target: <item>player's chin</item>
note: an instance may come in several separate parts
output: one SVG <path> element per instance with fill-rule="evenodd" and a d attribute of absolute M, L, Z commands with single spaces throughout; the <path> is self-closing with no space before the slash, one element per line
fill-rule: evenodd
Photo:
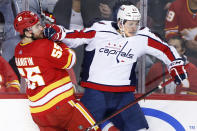
<path fill-rule="evenodd" d="M 40 34 L 41 35 L 34 36 L 34 40 L 38 39 L 42 39 L 45 38 L 44 35 Z"/>
<path fill-rule="evenodd" d="M 44 35 L 43 31 L 42 33 L 40 33 L 39 37 L 40 39 L 45 38 Z"/>
<path fill-rule="evenodd" d="M 137 33 L 135 32 L 129 32 L 127 35 L 127 37 L 131 37 L 135 35 Z"/>

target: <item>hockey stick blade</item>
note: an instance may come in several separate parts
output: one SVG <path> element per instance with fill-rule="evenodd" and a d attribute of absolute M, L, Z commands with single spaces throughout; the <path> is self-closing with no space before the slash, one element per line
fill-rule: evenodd
<path fill-rule="evenodd" d="M 139 101 L 150 95 L 155 91 L 159 89 L 161 89 L 171 82 L 173 81 L 173 79 L 169 79 L 169 80 L 163 83 L 149 91 L 136 99 L 132 102 L 126 105 L 115 112 L 111 115 L 100 121 L 95 123 L 94 125 L 86 129 L 85 131 L 89 131 L 93 129 L 94 127 L 99 125 L 112 118 L 120 113 L 125 110 L 137 103 Z"/>

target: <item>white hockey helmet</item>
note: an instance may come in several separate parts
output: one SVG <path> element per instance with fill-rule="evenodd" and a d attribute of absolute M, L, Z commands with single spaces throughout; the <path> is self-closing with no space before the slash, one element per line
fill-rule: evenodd
<path fill-rule="evenodd" d="M 123 20 L 140 20 L 141 19 L 141 15 L 138 9 L 138 8 L 133 5 L 124 5 L 120 6 L 120 7 L 117 14 L 117 20 L 120 20 L 118 19 Z"/>

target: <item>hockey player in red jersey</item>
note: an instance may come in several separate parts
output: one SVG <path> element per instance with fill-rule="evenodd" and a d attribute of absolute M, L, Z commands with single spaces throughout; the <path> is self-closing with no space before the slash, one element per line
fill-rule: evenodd
<path fill-rule="evenodd" d="M 186 46 L 187 48 L 186 55 L 187 53 L 188 58 L 191 62 L 197 66 L 197 61 L 196 57 L 197 51 L 197 0 L 177 0 L 173 2 L 172 3 L 167 14 L 165 26 L 165 34 L 167 39 L 168 39 L 173 36 L 175 36 L 181 34 L 182 37 L 186 40 L 187 40 Z"/>
<path fill-rule="evenodd" d="M 10 93 L 12 92 L 19 93 L 20 89 L 20 86 L 18 78 L 12 68 L 9 64 L 1 55 L 0 53 L 0 93 Z"/>
<path fill-rule="evenodd" d="M 46 37 L 55 41 L 62 41 L 69 44 L 68 46 L 74 48 L 86 43 L 84 64 L 82 76 L 81 86 L 86 87 L 85 92 L 81 100 L 81 101 L 88 109 L 92 114 L 96 121 L 100 121 L 110 114 L 135 100 L 134 93 L 136 86 L 136 77 L 135 70 L 137 59 L 143 55 L 148 54 L 156 57 L 164 61 L 167 66 L 171 76 L 175 81 L 176 84 L 180 84 L 188 78 L 184 67 L 184 60 L 179 55 L 175 49 L 164 42 L 152 33 L 150 32 L 148 28 L 143 28 L 139 31 L 139 23 L 141 16 L 138 9 L 133 5 L 124 3 L 118 10 L 116 22 L 110 21 L 101 21 L 94 23 L 92 27 L 80 31 L 66 30 L 62 26 L 52 25 L 46 28 L 44 32 Z M 145 130 L 148 128 L 148 124 L 140 108 L 139 104 L 136 104 L 109 120 L 122 131 L 130 131 Z M 101 128 L 106 125 L 101 124 Z"/>
<path fill-rule="evenodd" d="M 26 91 L 29 101 L 30 111 L 32 115 L 33 120 L 39 127 L 41 131 L 63 131 L 67 130 L 72 131 L 81 131 L 96 123 L 87 110 L 79 101 L 75 99 L 73 86 L 69 76 L 65 69 L 70 69 L 74 65 L 75 61 L 75 53 L 64 44 L 54 42 L 43 37 L 43 28 L 37 15 L 32 12 L 28 11 L 23 11 L 17 15 L 14 21 L 14 26 L 16 30 L 21 34 L 22 40 L 18 44 L 15 49 L 15 59 L 17 67 L 21 76 L 24 77 L 28 85 Z M 100 130 L 97 126 L 93 130 Z"/>
<path fill-rule="evenodd" d="M 196 36 L 197 30 L 197 13 L 194 8 L 193 10 L 192 8 L 196 7 L 197 8 L 197 0 L 175 0 L 171 5 L 168 11 L 168 13 L 166 19 L 165 32 L 166 30 L 166 37 L 168 40 L 171 36 L 178 35 L 182 31 L 186 29 L 191 30 L 191 34 L 184 37 L 189 37 L 185 39 L 188 39 L 197 40 L 197 34 Z M 194 6 L 195 4 L 196 6 Z M 195 31 L 192 31 L 193 30 Z M 195 34 L 192 34 L 193 33 Z"/>

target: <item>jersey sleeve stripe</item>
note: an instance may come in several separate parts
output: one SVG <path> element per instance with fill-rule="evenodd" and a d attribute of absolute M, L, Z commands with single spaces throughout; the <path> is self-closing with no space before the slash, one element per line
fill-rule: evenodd
<path fill-rule="evenodd" d="M 19 92 L 20 90 L 20 86 L 19 85 L 15 85 L 11 84 L 13 85 L 9 85 L 8 89 L 9 87 L 13 87 L 16 88 Z"/>
<path fill-rule="evenodd" d="M 166 32 L 165 36 L 167 40 L 168 38 L 169 40 L 169 38 L 178 34 L 178 30 L 177 32 L 167 31 Z"/>
<path fill-rule="evenodd" d="M 20 85 L 18 80 L 14 80 L 10 82 L 9 82 L 6 83 L 7 88 L 8 87 L 13 87 L 18 89 L 19 91 L 20 89 Z"/>
<path fill-rule="evenodd" d="M 174 27 L 164 29 L 165 31 L 170 30 L 178 30 L 178 26 Z"/>
<path fill-rule="evenodd" d="M 70 49 L 68 49 L 69 53 L 69 54 L 68 58 L 67 63 L 63 68 L 64 69 L 69 69 L 74 65 L 76 61 L 76 57 L 75 52 Z"/>
<path fill-rule="evenodd" d="M 175 59 L 175 57 L 171 51 L 170 48 L 163 44 L 149 37 L 148 40 L 148 46 L 149 46 L 161 51 L 162 52 L 167 56 L 170 61 L 176 60 Z"/>
<path fill-rule="evenodd" d="M 66 34 L 66 38 L 94 38 L 96 33 L 96 31 L 92 30 L 90 30 L 86 32 L 84 32 L 84 30 L 79 31 L 75 30 L 73 31 L 75 32 L 69 32 Z"/>

